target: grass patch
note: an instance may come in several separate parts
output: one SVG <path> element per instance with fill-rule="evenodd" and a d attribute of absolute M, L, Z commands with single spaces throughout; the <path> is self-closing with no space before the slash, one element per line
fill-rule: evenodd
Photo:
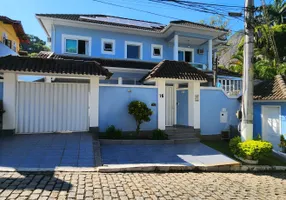
<path fill-rule="evenodd" d="M 220 140 L 216 141 L 202 141 L 200 142 L 224 154 L 229 157 L 242 163 L 243 165 L 243 162 L 239 160 L 236 159 L 230 150 L 228 144 L 230 143 L 227 141 Z M 286 166 L 286 162 L 276 157 L 272 154 L 268 156 L 259 160 L 259 164 L 261 165 L 282 166 Z"/>

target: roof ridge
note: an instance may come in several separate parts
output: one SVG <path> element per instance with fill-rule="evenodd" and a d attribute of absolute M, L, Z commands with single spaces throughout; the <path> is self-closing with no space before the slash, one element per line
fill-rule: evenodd
<path fill-rule="evenodd" d="M 45 13 L 47 14 L 41 13 L 43 14 L 38 13 L 37 15 L 36 13 L 36 16 L 45 15 L 66 15 L 81 16 L 87 16 L 85 17 L 91 16 L 95 16 L 110 17 L 118 18 L 123 19 L 138 21 L 143 22 L 152 23 L 164 26 L 168 26 L 165 24 L 163 24 L 159 22 L 151 21 L 137 19 L 124 17 L 111 15 L 99 14 L 56 14 L 58 13 L 53 14 L 49 14 Z"/>
<path fill-rule="evenodd" d="M 282 92 L 286 98 L 286 85 L 285 81 L 282 76 L 283 75 L 276 75 L 275 77 L 278 82 L 279 86 L 282 91 Z"/>

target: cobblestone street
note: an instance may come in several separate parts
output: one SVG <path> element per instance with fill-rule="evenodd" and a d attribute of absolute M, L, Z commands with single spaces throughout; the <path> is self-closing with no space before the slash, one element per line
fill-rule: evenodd
<path fill-rule="evenodd" d="M 254 174 L 250 173 L 196 173 L 192 172 L 188 173 L 118 173 L 111 174 L 95 173 L 89 173 L 85 172 L 79 173 L 70 173 L 66 172 L 60 173 L 34 173 L 0 172 L 0 200 L 5 199 L 15 199 L 19 200 L 24 199 L 86 199 L 181 199 L 276 199 L 285 199 L 286 193 L 286 173 L 258 173 Z"/>

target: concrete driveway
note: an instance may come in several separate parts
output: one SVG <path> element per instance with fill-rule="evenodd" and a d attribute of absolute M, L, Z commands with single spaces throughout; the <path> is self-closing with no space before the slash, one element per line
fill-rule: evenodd
<path fill-rule="evenodd" d="M 66 134 L 44 134 L 22 135 L 18 135 L 7 137 L 0 138 L 0 167 L 25 168 L 54 168 L 59 166 L 74 167 L 95 167 L 94 159 L 93 144 L 93 140 L 91 135 L 87 133 L 68 133 Z"/>
<path fill-rule="evenodd" d="M 236 165 L 240 163 L 199 142 L 198 143 L 184 144 L 159 144 L 153 145 L 141 144 L 143 145 L 133 144 L 117 144 L 119 145 L 111 144 L 101 145 L 101 153 L 102 161 L 103 165 L 134 164 L 174 164 L 190 166 L 202 166 L 225 165 Z"/>

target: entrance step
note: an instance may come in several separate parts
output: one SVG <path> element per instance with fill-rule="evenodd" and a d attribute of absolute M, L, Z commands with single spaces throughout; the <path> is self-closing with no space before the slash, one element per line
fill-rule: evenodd
<path fill-rule="evenodd" d="M 186 143 L 199 142 L 200 140 L 197 136 L 197 134 L 194 129 L 193 127 L 181 126 L 176 126 L 172 127 L 167 127 L 166 130 L 166 134 L 167 134 L 169 139 L 174 140 L 175 140 L 175 143 L 180 144 Z"/>

